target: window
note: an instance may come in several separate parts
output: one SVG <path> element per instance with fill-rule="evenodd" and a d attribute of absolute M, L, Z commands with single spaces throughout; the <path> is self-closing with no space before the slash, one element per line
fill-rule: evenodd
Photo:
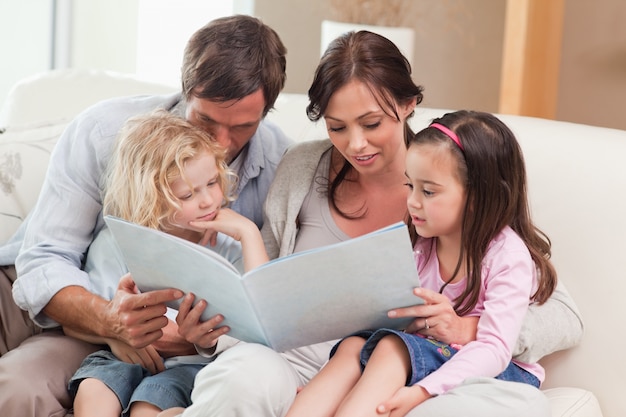
<path fill-rule="evenodd" d="M 178 87 L 180 83 L 180 69 L 185 45 L 189 38 L 196 30 L 215 18 L 234 14 L 235 0 L 139 0 L 138 13 L 136 74 L 143 79 L 166 84 Z"/>

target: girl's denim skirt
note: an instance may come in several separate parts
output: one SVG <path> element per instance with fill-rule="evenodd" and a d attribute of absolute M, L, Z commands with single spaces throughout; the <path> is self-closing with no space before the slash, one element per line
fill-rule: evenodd
<path fill-rule="evenodd" d="M 411 372 L 407 379 L 406 386 L 412 386 L 440 367 L 458 352 L 458 348 L 452 346 L 424 336 L 391 329 L 380 329 L 373 331 L 369 330 L 358 332 L 352 335 L 361 337 L 367 340 L 360 353 L 361 368 L 364 369 L 377 343 L 384 337 L 390 335 L 397 335 L 403 342 L 411 359 Z M 539 388 L 540 382 L 537 377 L 514 363 L 510 362 L 506 369 L 495 378 L 501 380 L 526 383 Z M 330 355 L 332 357 L 341 341 L 332 348 Z"/>

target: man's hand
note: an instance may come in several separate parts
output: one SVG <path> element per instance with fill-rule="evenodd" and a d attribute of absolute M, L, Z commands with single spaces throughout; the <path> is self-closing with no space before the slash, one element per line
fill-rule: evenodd
<path fill-rule="evenodd" d="M 165 369 L 163 361 L 155 348 L 151 345 L 141 348 L 136 349 L 119 340 L 111 339 L 106 341 L 107 342 L 113 354 L 120 360 L 127 363 L 138 364 L 150 371 L 153 375 L 164 370 Z"/>
<path fill-rule="evenodd" d="M 478 317 L 462 317 L 457 315 L 449 299 L 445 296 L 436 292 L 423 288 L 414 288 L 414 294 L 424 300 L 425 304 L 396 309 L 389 312 L 389 317 L 415 317 L 415 320 L 407 327 L 406 331 L 410 333 L 419 333 L 426 336 L 430 336 L 442 342 L 449 344 L 457 344 L 464 345 L 476 339 L 476 334 L 478 321 Z"/>
<path fill-rule="evenodd" d="M 142 348 L 155 342 L 163 336 L 163 328 L 167 326 L 169 321 L 165 314 L 167 310 L 165 303 L 182 297 L 183 293 L 179 290 L 173 289 L 168 289 L 139 293 L 130 274 L 126 274 L 120 281 L 115 295 L 111 301 L 106 304 L 105 311 L 105 325 L 111 334 L 105 335 L 122 341 L 134 348 Z"/>

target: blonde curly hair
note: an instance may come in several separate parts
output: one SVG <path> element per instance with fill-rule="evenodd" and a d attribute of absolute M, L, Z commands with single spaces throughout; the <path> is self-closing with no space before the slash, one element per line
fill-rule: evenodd
<path fill-rule="evenodd" d="M 181 177 L 185 182 L 184 167 L 188 160 L 196 158 L 204 152 L 208 152 L 214 156 L 218 172 L 218 181 L 224 195 L 223 206 L 234 200 L 237 176 L 226 164 L 226 150 L 218 144 L 208 132 L 194 126 L 184 119 L 163 110 L 157 110 L 150 113 L 129 119 L 121 130 L 104 178 L 103 214 L 112 215 L 148 227 L 163 230 L 167 225 L 172 223 L 174 214 L 181 209 L 180 200 L 172 193 L 171 183 Z"/>

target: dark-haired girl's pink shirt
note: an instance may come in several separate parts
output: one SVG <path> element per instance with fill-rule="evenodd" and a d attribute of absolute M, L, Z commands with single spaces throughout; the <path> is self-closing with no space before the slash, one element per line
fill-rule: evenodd
<path fill-rule="evenodd" d="M 466 378 L 482 376 L 495 377 L 503 371 L 511 361 L 513 350 L 532 296 L 537 288 L 537 274 L 535 265 L 525 244 L 521 239 L 510 227 L 505 227 L 491 242 L 482 263 L 482 286 L 477 305 L 467 316 L 479 316 L 476 340 L 463 346 L 459 352 L 440 368 L 419 382 L 431 395 L 442 394 L 463 382 Z M 432 239 L 420 239 L 415 246 L 415 256 L 422 286 L 438 292 L 444 284 L 439 272 L 439 266 L 436 254 L 436 241 Z M 460 295 L 466 284 L 466 277 L 458 282 L 446 286 L 443 292 L 451 301 Z M 514 361 L 521 367 L 534 374 L 542 382 L 545 374 L 540 364 L 527 364 Z"/>

